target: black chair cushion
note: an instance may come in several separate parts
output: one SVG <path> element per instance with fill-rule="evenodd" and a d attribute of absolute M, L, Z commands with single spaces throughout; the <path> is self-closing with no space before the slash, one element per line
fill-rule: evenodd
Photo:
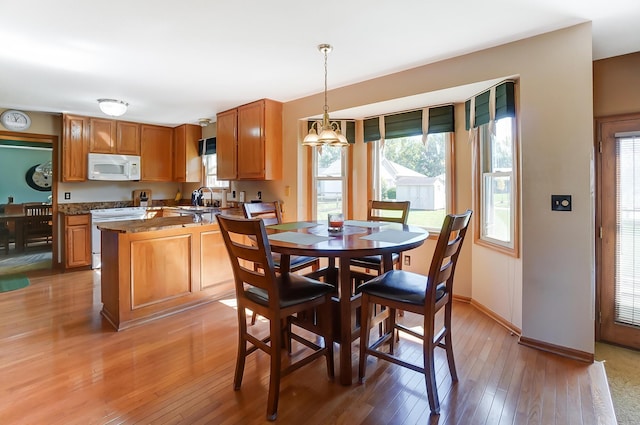
<path fill-rule="evenodd" d="M 368 256 L 353 258 L 351 261 L 352 265 L 369 264 L 379 267 L 382 262 L 382 255 L 371 255 L 373 256 Z M 392 262 L 396 264 L 399 260 L 399 253 L 392 253 Z"/>
<path fill-rule="evenodd" d="M 325 294 L 334 292 L 334 286 L 311 279 L 301 275 L 291 273 L 277 276 L 277 281 L 280 291 L 280 308 L 287 307 L 316 299 L 325 295 Z M 251 287 L 244 292 L 247 298 L 259 304 L 268 306 L 268 295 L 266 290 L 255 287 Z"/>
<path fill-rule="evenodd" d="M 302 264 L 313 263 L 318 257 L 296 256 L 290 256 L 290 268 L 293 269 Z M 279 269 L 281 261 L 281 255 L 278 253 L 272 252 L 273 262 L 274 260 L 274 266 Z"/>
<path fill-rule="evenodd" d="M 364 283 L 357 288 L 357 292 L 365 292 L 372 295 L 391 300 L 417 305 L 424 305 L 426 292 L 427 280 L 426 276 L 402 270 L 392 270 L 374 278 Z M 436 287 L 436 300 L 442 298 L 445 294 L 446 287 L 444 283 Z"/>

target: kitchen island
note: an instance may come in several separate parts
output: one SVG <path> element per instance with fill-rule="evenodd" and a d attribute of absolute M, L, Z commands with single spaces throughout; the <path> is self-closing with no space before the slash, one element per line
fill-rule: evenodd
<path fill-rule="evenodd" d="M 102 223 L 99 227 L 102 233 L 102 266 L 101 275 L 102 315 L 115 329 L 120 330 L 220 299 L 225 296 L 233 296 L 233 276 L 227 253 L 214 214 L 158 217 L 145 220 L 133 220 Z"/>

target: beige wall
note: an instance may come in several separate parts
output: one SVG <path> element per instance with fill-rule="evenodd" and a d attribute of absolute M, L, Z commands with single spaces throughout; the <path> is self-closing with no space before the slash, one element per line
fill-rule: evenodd
<path fill-rule="evenodd" d="M 594 86 L 594 116 L 599 117 L 640 112 L 640 52 L 639 52 L 592 62 L 593 64 Z"/>
<path fill-rule="evenodd" d="M 522 160 L 522 240 L 521 259 L 515 259 L 474 246 L 470 237 L 457 272 L 456 291 L 459 295 L 470 296 L 522 329 L 524 337 L 593 354 L 594 347 L 593 226 L 593 201 L 591 188 L 593 128 L 591 24 L 577 26 L 334 90 L 329 92 L 332 110 L 339 110 L 486 80 L 517 75 L 520 79 L 520 137 Z M 298 119 L 318 114 L 323 101 L 322 93 L 286 103 L 284 107 L 284 161 L 284 181 L 270 183 L 275 193 L 284 196 L 282 188 L 288 184 L 292 189 L 289 197 L 284 197 L 290 208 L 295 205 L 297 217 L 304 218 L 306 166 L 301 145 Z M 471 206 L 471 171 L 470 150 L 458 121 L 456 136 L 457 185 L 459 189 L 457 207 L 459 211 Z M 550 194 L 572 194 L 573 212 L 550 212 Z M 355 195 L 355 204 L 366 202 L 366 183 L 358 180 Z M 418 253 L 428 260 L 432 244 L 427 244 Z M 367 160 L 360 149 L 355 160 L 359 164 Z"/>

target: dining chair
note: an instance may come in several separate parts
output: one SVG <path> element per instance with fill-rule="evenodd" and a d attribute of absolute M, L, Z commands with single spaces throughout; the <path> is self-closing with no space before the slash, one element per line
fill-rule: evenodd
<path fill-rule="evenodd" d="M 246 356 L 260 349 L 270 356 L 270 372 L 267 402 L 267 420 L 275 420 L 277 415 L 280 380 L 284 376 L 322 356 L 326 356 L 326 364 L 329 378 L 333 379 L 334 375 L 332 331 L 332 313 L 331 296 L 334 290 L 333 286 L 295 273 L 276 274 L 273 258 L 263 221 L 259 219 L 244 219 L 218 215 L 217 217 L 222 235 L 231 261 L 235 283 L 239 333 L 238 350 L 234 380 L 234 389 L 239 390 L 242 382 Z M 290 319 L 295 313 L 316 309 L 318 313 L 319 325 L 312 331 L 323 339 L 322 345 L 317 341 L 312 341 L 294 333 L 291 329 Z M 249 332 L 244 311 L 248 308 L 269 320 L 269 333 L 267 337 L 261 338 Z M 282 357 L 282 347 L 286 340 L 294 340 L 311 349 L 311 353 L 295 361 L 291 359 L 289 364 L 283 367 Z M 258 268 L 251 267 L 252 263 L 259 264 Z M 283 320 L 288 326 L 282 326 Z"/>
<path fill-rule="evenodd" d="M 454 273 L 462 245 L 466 234 L 472 211 L 468 209 L 465 213 L 457 215 L 450 214 L 446 216 L 438 239 L 427 276 L 402 270 L 391 270 L 361 285 L 358 290 L 362 293 L 359 368 L 359 382 L 364 382 L 368 354 L 424 374 L 429 404 L 432 414 L 439 414 L 440 407 L 435 376 L 434 349 L 438 347 L 445 349 L 452 382 L 458 382 L 452 346 L 451 315 Z M 407 362 L 394 354 L 395 331 L 405 332 L 422 341 L 423 351 L 423 362 L 422 366 Z M 396 312 L 399 309 L 423 316 L 423 332 L 419 333 L 396 322 Z M 386 319 L 391 323 L 385 333 L 373 343 L 369 343 L 370 329 L 376 323 Z M 435 315 L 444 308 L 443 326 L 435 333 Z M 376 316 L 370 305 L 383 305 L 385 308 Z M 385 343 L 390 344 L 388 353 L 378 349 Z"/>
<path fill-rule="evenodd" d="M 410 201 L 390 201 L 368 200 L 367 221 L 373 221 L 392 222 L 406 224 L 410 207 Z M 351 259 L 350 266 L 360 267 L 366 269 L 366 271 L 372 270 L 376 270 L 376 275 L 380 275 L 383 271 L 382 258 L 380 255 L 375 255 L 356 258 Z M 402 269 L 402 257 L 401 253 L 393 253 L 392 258 L 393 266 Z"/>
<path fill-rule="evenodd" d="M 0 219 L 0 246 L 4 247 L 4 251 L 5 255 L 9 255 L 10 234 L 8 226 L 8 220 L 6 220 Z"/>
<path fill-rule="evenodd" d="M 266 226 L 282 223 L 282 209 L 279 201 L 271 202 L 247 203 L 243 204 L 244 217 L 249 219 L 254 218 L 261 218 Z M 315 257 L 299 256 L 290 256 L 290 272 L 296 272 L 310 267 L 312 272 L 317 271 L 320 267 L 320 263 L 319 258 Z M 281 257 L 279 253 L 272 253 L 274 261 L 274 265 L 276 272 L 280 273 L 280 263 Z M 251 325 L 255 324 L 256 315 L 254 311 L 251 320 Z"/>
<path fill-rule="evenodd" d="M 29 243 L 36 243 L 41 242 L 50 243 L 52 240 L 52 206 L 48 204 L 36 203 L 24 204 L 25 217 L 23 223 L 23 237 L 25 248 L 28 247 Z"/>
<path fill-rule="evenodd" d="M 25 210 L 23 204 L 6 204 L 5 207 L 5 214 L 24 214 Z M 7 224 L 7 226 L 9 231 L 9 235 L 10 241 L 15 241 L 15 222 L 11 219 Z"/>

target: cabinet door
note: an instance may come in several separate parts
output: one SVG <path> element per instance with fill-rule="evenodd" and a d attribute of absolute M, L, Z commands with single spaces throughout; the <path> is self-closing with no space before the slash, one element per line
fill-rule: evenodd
<path fill-rule="evenodd" d="M 155 126 L 142 124 L 140 128 L 141 130 L 141 180 L 146 181 L 171 181 L 173 172 L 172 168 L 172 155 L 173 129 L 168 127 Z"/>
<path fill-rule="evenodd" d="M 117 121 L 116 140 L 116 152 L 120 154 L 129 155 L 140 155 L 140 125 L 137 123 Z"/>
<path fill-rule="evenodd" d="M 70 268 L 87 266 L 91 264 L 91 235 L 90 214 L 77 216 L 65 216 L 65 267 Z"/>
<path fill-rule="evenodd" d="M 237 176 L 237 109 L 224 112 L 217 115 L 217 131 L 216 142 L 217 164 L 217 178 L 220 180 L 235 180 Z"/>
<path fill-rule="evenodd" d="M 238 162 L 237 169 L 239 179 L 265 179 L 265 173 L 264 112 L 264 102 L 260 101 L 251 104 L 242 106 L 238 108 L 238 133 L 237 152 Z"/>
<path fill-rule="evenodd" d="M 89 123 L 90 134 L 89 141 L 89 152 L 96 153 L 115 153 L 115 149 L 116 121 L 108 119 L 90 118 Z"/>
<path fill-rule="evenodd" d="M 173 172 L 174 181 L 185 182 L 200 182 L 202 174 L 202 161 L 198 151 L 198 142 L 201 137 L 202 131 L 202 127 L 189 124 L 185 124 L 178 127 L 174 128 Z"/>
<path fill-rule="evenodd" d="M 87 177 L 88 130 L 88 118 L 78 116 L 64 115 L 63 120 L 62 155 L 62 182 L 71 182 L 86 181 Z"/>

